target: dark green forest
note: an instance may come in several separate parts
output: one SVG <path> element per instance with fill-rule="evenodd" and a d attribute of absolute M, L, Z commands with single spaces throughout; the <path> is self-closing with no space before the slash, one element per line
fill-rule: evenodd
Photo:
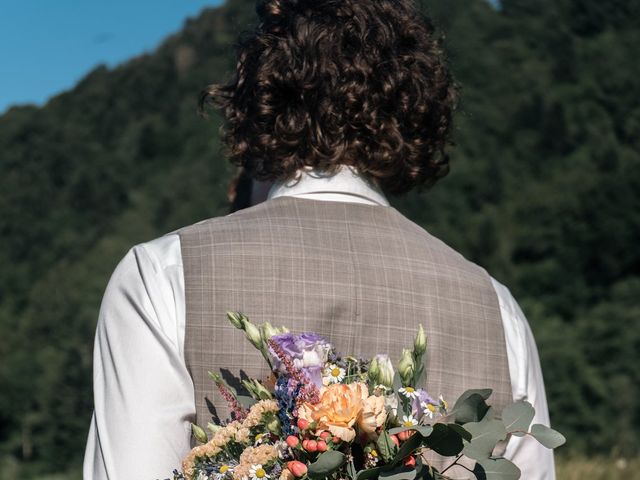
<path fill-rule="evenodd" d="M 434 0 L 420 3 L 444 34 L 452 71 L 463 89 L 456 117 L 450 174 L 431 189 L 389 200 L 404 214 L 483 267 L 511 290 L 528 318 L 538 342 L 553 425 L 569 438 L 558 454 L 637 456 L 640 443 L 640 246 L 640 0 L 504 0 L 498 8 L 483 0 Z M 248 29 L 255 20 L 253 0 L 228 0 L 224 6 L 205 10 L 154 50 L 111 69 L 99 65 L 70 90 L 51 99 L 44 107 L 18 106 L 0 117 L 0 478 L 26 478 L 41 472 L 64 472 L 81 464 L 92 407 L 91 374 L 93 339 L 100 301 L 112 270 L 130 247 L 177 228 L 228 211 L 227 186 L 236 169 L 226 162 L 218 136 L 219 114 L 203 119 L 195 113 L 199 91 L 207 84 L 226 80 L 234 66 L 232 44 L 241 30 Z"/>

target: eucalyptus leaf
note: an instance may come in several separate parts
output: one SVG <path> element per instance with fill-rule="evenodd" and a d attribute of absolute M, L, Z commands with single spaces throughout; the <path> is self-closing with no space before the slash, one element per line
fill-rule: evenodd
<path fill-rule="evenodd" d="M 417 470 L 414 468 L 405 466 L 401 466 L 390 470 L 381 472 L 378 478 L 386 480 L 412 480 L 416 478 L 417 474 Z"/>
<path fill-rule="evenodd" d="M 471 433 L 472 437 L 471 441 L 464 446 L 463 454 L 470 458 L 480 461 L 490 457 L 497 443 L 506 438 L 507 432 L 501 420 L 491 419 L 465 424 L 465 428 Z"/>
<path fill-rule="evenodd" d="M 440 423 L 436 423 L 433 427 L 433 431 L 429 437 L 425 438 L 424 443 L 425 445 L 440 455 L 449 456 L 453 456 L 459 454 L 463 448 L 463 443 L 461 435 L 453 429 L 449 428 L 449 425 Z"/>
<path fill-rule="evenodd" d="M 382 467 L 377 467 L 369 469 L 364 470 L 360 470 L 356 475 L 355 480 L 366 480 L 370 478 L 378 478 L 380 473 L 391 469 L 393 468 L 389 465 Z"/>
<path fill-rule="evenodd" d="M 469 389 L 462 393 L 458 398 L 454 406 L 454 410 L 459 403 L 464 401 L 464 400 L 472 395 L 476 394 L 481 396 L 484 400 L 488 399 L 492 392 L 492 389 Z"/>
<path fill-rule="evenodd" d="M 507 432 L 512 432 L 518 430 L 525 432 L 527 432 L 534 417 L 535 411 L 531 404 L 528 402 L 522 400 L 509 405 L 502 411 L 502 419 Z"/>
<path fill-rule="evenodd" d="M 490 458 L 478 461 L 478 463 L 481 467 L 486 479 L 487 480 L 516 480 L 520 478 L 521 472 L 518 467 L 508 460 L 501 458 Z"/>
<path fill-rule="evenodd" d="M 346 460 L 346 456 L 342 453 L 334 450 L 330 450 L 320 454 L 317 460 L 313 463 L 309 465 L 307 475 L 313 479 L 320 479 L 328 477 L 330 475 L 344 464 Z"/>
<path fill-rule="evenodd" d="M 565 437 L 560 433 L 544 425 L 540 424 L 534 424 L 531 428 L 530 434 L 533 436 L 544 446 L 551 449 L 556 448 L 564 444 L 566 441 Z"/>
<path fill-rule="evenodd" d="M 482 420 L 482 421 L 486 420 L 490 420 L 496 418 L 495 411 L 495 409 L 494 408 L 490 406 L 488 410 L 484 416 Z"/>
<path fill-rule="evenodd" d="M 472 437 L 472 435 L 466 428 L 466 424 L 464 428 L 462 426 L 455 423 L 449 423 L 448 426 L 450 428 L 457 432 L 463 439 L 467 441 L 471 441 Z M 486 419 L 486 414 L 485 417 Z"/>
<path fill-rule="evenodd" d="M 426 425 L 417 425 L 413 426 L 407 427 L 402 426 L 393 428 L 388 430 L 388 434 L 397 434 L 403 432 L 403 431 L 414 430 L 421 434 L 424 438 L 425 437 L 429 436 L 433 430 L 433 427 Z"/>
<path fill-rule="evenodd" d="M 485 401 L 491 393 L 491 389 L 487 389 L 483 390 L 469 390 L 462 395 L 456 402 L 450 416 L 454 418 L 456 423 L 463 424 L 470 422 L 477 422 L 483 419 L 489 409 L 489 407 Z"/>

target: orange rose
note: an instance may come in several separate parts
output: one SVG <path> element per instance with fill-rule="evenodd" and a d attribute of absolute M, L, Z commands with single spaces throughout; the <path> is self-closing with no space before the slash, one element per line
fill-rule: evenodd
<path fill-rule="evenodd" d="M 363 383 L 357 382 L 349 384 L 333 384 L 320 388 L 320 401 L 314 405 L 307 403 L 302 404 L 298 410 L 298 417 L 311 422 L 316 422 L 316 436 L 323 431 L 327 431 L 344 441 L 351 442 L 355 437 L 354 425 L 357 423 L 364 432 L 370 433 L 386 419 L 386 412 L 384 408 L 384 400 L 380 397 L 369 397 L 367 386 Z"/>

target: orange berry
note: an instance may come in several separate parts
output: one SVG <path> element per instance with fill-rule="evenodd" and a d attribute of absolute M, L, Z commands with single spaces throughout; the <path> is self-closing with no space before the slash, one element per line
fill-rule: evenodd
<path fill-rule="evenodd" d="M 304 476 L 307 472 L 307 465 L 299 461 L 296 460 L 287 462 L 287 469 L 296 477 L 300 477 Z"/>
<path fill-rule="evenodd" d="M 300 442 L 298 437 L 291 435 L 290 435 L 286 438 L 286 442 L 288 446 L 292 448 L 296 448 L 299 444 Z"/>
<path fill-rule="evenodd" d="M 318 441 L 317 442 L 317 449 L 319 452 L 323 452 L 327 451 L 328 448 L 326 443 L 324 440 L 320 440 Z"/>

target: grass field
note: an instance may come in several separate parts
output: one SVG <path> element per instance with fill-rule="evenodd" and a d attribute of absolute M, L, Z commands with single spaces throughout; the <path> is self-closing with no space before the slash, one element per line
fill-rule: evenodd
<path fill-rule="evenodd" d="M 627 460 L 623 459 L 595 458 L 576 457 L 570 458 L 564 458 L 560 457 L 556 459 L 557 475 L 557 480 L 640 480 L 640 459 Z"/>

